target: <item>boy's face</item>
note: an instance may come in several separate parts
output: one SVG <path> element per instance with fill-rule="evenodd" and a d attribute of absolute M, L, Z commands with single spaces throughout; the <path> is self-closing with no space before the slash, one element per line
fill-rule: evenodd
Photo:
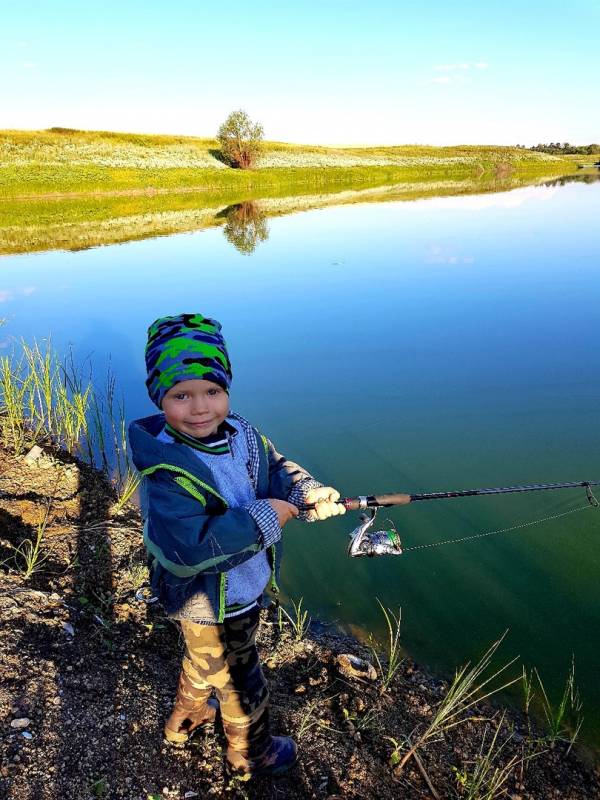
<path fill-rule="evenodd" d="M 192 379 L 179 382 L 170 389 L 165 395 L 162 402 L 162 409 L 167 423 L 177 430 L 190 436 L 205 437 L 215 432 L 229 412 L 229 397 L 226 391 L 219 385 L 209 380 Z"/>

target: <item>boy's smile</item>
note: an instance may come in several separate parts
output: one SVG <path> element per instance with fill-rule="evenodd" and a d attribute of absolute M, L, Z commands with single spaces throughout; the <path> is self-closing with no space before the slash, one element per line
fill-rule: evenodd
<path fill-rule="evenodd" d="M 188 435 L 203 438 L 215 433 L 220 425 L 225 419 L 229 412 L 229 397 L 227 393 L 220 385 L 208 380 L 192 379 L 176 383 L 165 395 L 162 402 L 162 409 L 167 423 L 177 430 Z"/>

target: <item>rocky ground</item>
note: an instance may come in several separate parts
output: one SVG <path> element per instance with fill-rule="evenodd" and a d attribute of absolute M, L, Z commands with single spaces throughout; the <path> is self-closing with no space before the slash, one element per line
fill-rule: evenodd
<path fill-rule="evenodd" d="M 45 453 L 17 458 L 0 451 L 0 797 L 21 800 L 120 798 L 131 800 L 204 797 L 301 798 L 478 798 L 504 796 L 468 788 L 482 744 L 498 733 L 498 742 L 509 739 L 498 759 L 499 767 L 514 760 L 505 788 L 512 800 L 581 799 L 600 798 L 600 775 L 559 742 L 551 748 L 524 717 L 485 704 L 472 711 L 471 719 L 429 745 L 400 772 L 396 752 L 406 736 L 424 729 L 448 687 L 406 658 L 387 692 L 382 691 L 381 676 L 353 675 L 343 654 L 373 660 L 372 653 L 360 643 L 317 624 L 302 641 L 296 641 L 290 625 L 279 626 L 274 609 L 265 609 L 259 644 L 272 695 L 272 715 L 276 732 L 293 735 L 299 743 L 300 764 L 276 781 L 261 779 L 246 784 L 225 774 L 220 728 L 199 734 L 184 750 L 165 746 L 160 732 L 175 692 L 182 651 L 179 629 L 157 607 L 134 599 L 146 578 L 139 516 L 133 507 L 117 513 L 112 491 L 100 474 L 64 455 Z M 22 570 L 27 544 L 43 529 L 38 570 L 25 579 Z M 528 754 L 544 751 L 528 761 Z"/>

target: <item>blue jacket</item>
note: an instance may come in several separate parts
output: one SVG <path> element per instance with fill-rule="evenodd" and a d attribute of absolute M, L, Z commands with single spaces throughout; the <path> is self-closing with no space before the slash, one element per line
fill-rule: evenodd
<path fill-rule="evenodd" d="M 195 621 L 208 624 L 223 622 L 228 571 L 252 557 L 259 550 L 266 548 L 272 570 L 270 588 L 277 593 L 281 555 L 281 533 L 280 528 L 273 544 L 266 545 L 260 523 L 260 515 L 241 507 L 231 508 L 218 492 L 210 469 L 185 444 L 161 442 L 155 438 L 165 425 L 164 414 L 158 414 L 130 423 L 129 438 L 134 462 L 143 477 L 142 494 L 142 511 L 145 519 L 144 540 L 151 562 L 151 581 L 153 592 L 158 596 L 168 613 L 176 616 L 193 599 Z M 280 455 L 269 440 L 240 416 L 231 414 L 242 426 L 250 455 L 248 471 L 258 499 L 277 498 L 301 504 L 308 489 L 320 485 L 304 469 Z M 272 524 L 268 541 L 273 541 Z"/>

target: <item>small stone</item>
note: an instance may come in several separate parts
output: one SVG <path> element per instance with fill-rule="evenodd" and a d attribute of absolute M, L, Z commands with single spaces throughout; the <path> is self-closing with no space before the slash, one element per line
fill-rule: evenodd
<path fill-rule="evenodd" d="M 28 465 L 33 465 L 37 461 L 38 461 L 43 454 L 43 451 L 41 447 L 35 444 L 31 449 L 25 456 L 23 459 L 23 462 Z"/>
<path fill-rule="evenodd" d="M 294 690 L 294 693 L 298 695 L 306 693 L 307 689 L 305 685 L 301 684 L 297 686 L 296 686 Z"/>
<path fill-rule="evenodd" d="M 51 701 L 54 706 L 57 706 L 61 704 L 61 698 L 57 696 L 56 696 Z"/>
<path fill-rule="evenodd" d="M 198 793 L 193 791 L 187 791 L 186 793 L 185 791 L 184 797 L 185 799 L 197 797 L 198 795 Z"/>
<path fill-rule="evenodd" d="M 63 628 L 70 637 L 72 637 L 75 635 L 75 631 L 73 626 L 72 624 L 67 622 L 63 622 L 62 625 Z"/>
<path fill-rule="evenodd" d="M 31 721 L 27 718 L 19 718 L 11 720 L 10 726 L 15 729 L 22 729 L 28 727 Z"/>
<path fill-rule="evenodd" d="M 67 673 L 68 672 L 72 672 L 73 671 L 73 667 L 72 665 L 68 665 L 66 668 Z"/>
<path fill-rule="evenodd" d="M 30 732 L 27 731 L 23 731 L 21 735 L 26 739 L 30 740 L 31 738 L 32 740 L 33 736 Z"/>

